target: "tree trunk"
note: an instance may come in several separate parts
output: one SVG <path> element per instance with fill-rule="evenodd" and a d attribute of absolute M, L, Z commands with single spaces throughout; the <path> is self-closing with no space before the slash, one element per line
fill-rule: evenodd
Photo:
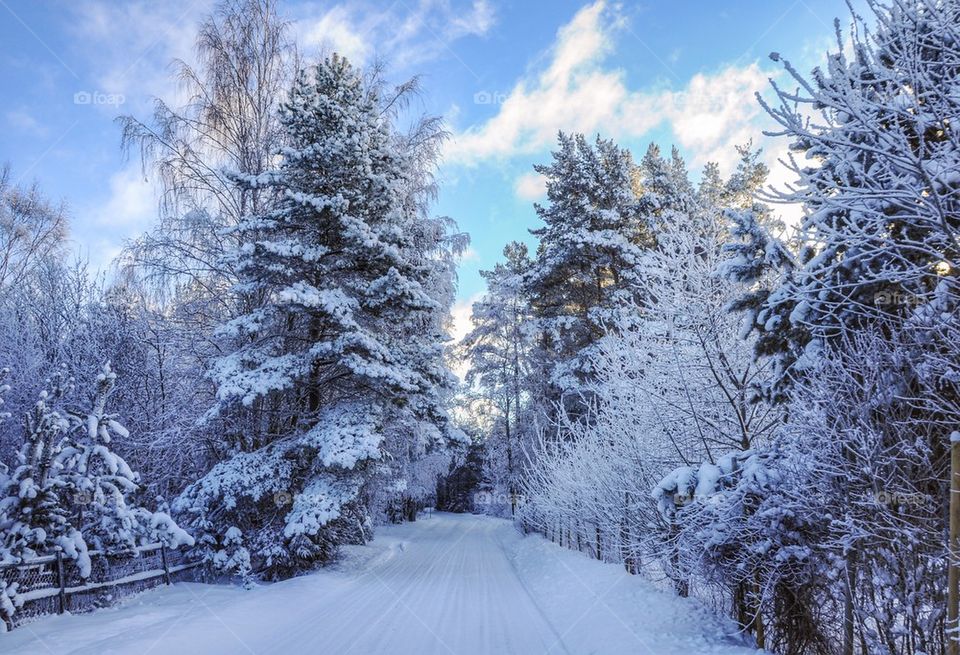
<path fill-rule="evenodd" d="M 753 617 L 753 630 L 756 637 L 757 645 L 759 649 L 765 649 L 765 627 L 762 615 L 762 602 L 761 604 L 762 594 L 761 585 L 758 577 L 754 584 L 752 604 L 751 602 Z"/>
<path fill-rule="evenodd" d="M 947 655 L 960 655 L 960 642 L 958 642 L 958 609 L 960 609 L 960 546 L 957 542 L 960 537 L 960 432 L 952 432 L 951 437 L 950 497 L 949 507 L 948 578 L 947 626 Z"/>
<path fill-rule="evenodd" d="M 689 584 L 687 578 L 681 577 L 680 570 L 679 554 L 675 553 L 672 558 L 672 564 L 675 586 L 677 594 L 681 597 L 688 597 L 689 593 Z"/>
<path fill-rule="evenodd" d="M 513 371 L 514 383 L 513 394 L 514 392 L 514 415 L 515 425 L 514 434 L 515 438 L 519 438 L 520 434 L 520 369 L 519 346 L 516 336 L 513 341 L 514 351 Z M 509 485 L 511 497 L 511 515 L 514 516 L 516 507 L 516 489 L 514 485 L 515 477 L 513 463 L 512 442 L 508 439 L 508 465 Z"/>
<path fill-rule="evenodd" d="M 854 655 L 854 591 L 856 587 L 856 568 L 855 551 L 851 550 L 847 554 L 845 582 L 844 609 L 843 642 L 842 655 Z"/>
<path fill-rule="evenodd" d="M 625 500 L 624 511 L 621 526 L 621 548 L 622 558 L 626 571 L 631 574 L 635 573 L 633 561 L 631 553 L 630 543 L 629 516 L 630 496 L 629 492 L 625 492 Z"/>
<path fill-rule="evenodd" d="M 516 503 L 515 498 L 515 490 L 513 484 L 513 451 L 510 421 L 511 415 L 510 399 L 508 397 L 506 405 L 505 422 L 505 434 L 507 450 L 508 490 L 510 496 L 511 512 L 511 517 L 515 516 Z M 513 406 L 513 411 L 517 412 L 517 407 Z"/>

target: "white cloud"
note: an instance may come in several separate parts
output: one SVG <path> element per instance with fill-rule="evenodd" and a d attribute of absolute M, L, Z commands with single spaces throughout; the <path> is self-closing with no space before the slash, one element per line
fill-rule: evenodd
<path fill-rule="evenodd" d="M 495 13 L 491 4 L 486 0 L 473 0 L 470 11 L 461 16 L 454 15 L 450 21 L 446 36 L 450 39 L 454 39 L 469 35 L 480 36 L 486 34 L 495 22 Z"/>
<path fill-rule="evenodd" d="M 776 191 L 787 191 L 789 186 L 797 186 L 796 175 L 779 161 L 789 162 L 789 146 L 785 143 L 780 143 L 775 147 L 765 149 L 763 159 L 770 170 L 766 185 Z M 804 213 L 801 205 L 794 203 L 786 204 L 778 203 L 773 206 L 774 211 L 784 222 L 789 229 L 798 226 Z"/>
<path fill-rule="evenodd" d="M 698 164 L 715 161 L 725 168 L 734 163 L 738 156 L 733 146 L 744 144 L 760 136 L 757 119 L 766 118 L 753 94 L 766 88 L 768 75 L 755 64 L 744 67 L 729 67 L 713 75 L 696 74 L 681 93 L 663 93 L 658 101 L 664 118 L 670 125 L 678 143 L 694 154 L 693 163 Z"/>
<path fill-rule="evenodd" d="M 452 321 L 450 333 L 453 343 L 458 344 L 473 328 L 473 304 L 483 298 L 483 293 L 475 293 L 474 295 L 454 303 L 453 308 L 450 312 Z M 453 373 L 463 381 L 467 376 L 467 372 L 470 368 L 470 362 L 465 358 L 457 358 L 453 365 Z"/>
<path fill-rule="evenodd" d="M 535 201 L 544 197 L 546 193 L 546 179 L 543 175 L 534 172 L 521 175 L 516 181 L 514 189 L 516 196 L 522 200 L 529 201 Z"/>
<path fill-rule="evenodd" d="M 609 20 L 603 1 L 580 10 L 570 23 L 560 29 L 546 69 L 529 79 L 520 80 L 499 106 L 499 112 L 488 121 L 454 136 L 444 156 L 448 162 L 471 163 L 488 158 L 535 152 L 553 142 L 558 129 L 589 132 L 602 123 L 622 122 L 628 94 L 624 85 L 622 71 L 604 71 L 600 64 L 611 48 L 608 29 L 614 29 L 615 21 Z M 629 120 L 642 121 L 646 113 L 636 113 Z"/>
<path fill-rule="evenodd" d="M 472 308 L 473 304 L 481 299 L 483 293 L 478 293 L 466 299 L 458 300 L 454 305 L 451 312 L 452 318 L 452 323 L 451 336 L 455 342 L 459 342 L 473 329 L 472 314 Z"/>
<path fill-rule="evenodd" d="M 466 299 L 459 300 L 455 303 L 451 311 L 452 323 L 451 336 L 454 343 L 460 343 L 467 334 L 473 329 L 474 325 L 471 317 L 473 304 L 482 298 L 483 293 L 478 293 Z M 453 366 L 453 372 L 459 379 L 464 380 L 469 367 L 469 362 L 464 358 L 457 358 Z"/>
<path fill-rule="evenodd" d="M 157 214 L 157 196 L 153 186 L 142 174 L 139 164 L 132 164 L 111 175 L 109 181 L 109 197 L 105 204 L 96 210 L 96 224 L 115 228 L 117 233 L 126 232 L 131 235 L 147 229 L 153 222 Z"/>
<path fill-rule="evenodd" d="M 176 58 L 193 64 L 194 43 L 200 22 L 213 8 L 215 0 L 171 0 L 162 3 L 140 0 L 119 3 L 106 0 L 83 0 L 72 7 L 73 15 L 72 28 L 76 41 L 74 46 L 83 57 L 89 60 L 94 75 L 93 88 L 88 88 L 85 79 L 74 92 L 122 94 L 128 102 L 147 104 L 152 97 L 160 97 L 176 106 L 186 99 L 183 88 L 171 74 L 170 65 Z M 124 107 L 119 110 L 113 105 L 99 105 L 102 110 L 115 113 L 138 111 L 139 107 Z"/>
<path fill-rule="evenodd" d="M 733 144 L 744 143 L 759 133 L 755 121 L 761 113 L 753 94 L 767 86 L 767 74 L 754 63 L 743 67 L 731 66 L 712 74 L 701 73 L 693 77 L 682 90 L 629 90 L 623 70 L 605 65 L 624 23 L 616 8 L 600 0 L 580 10 L 559 32 L 547 56 L 545 69 L 519 80 L 499 105 L 498 112 L 490 119 L 455 134 L 444 155 L 447 162 L 471 165 L 485 160 L 540 153 L 554 143 L 558 130 L 620 138 L 639 138 L 661 124 L 671 125 L 677 142 L 693 153 L 694 165 L 719 158 L 721 165 L 733 163 L 737 157 Z M 532 180 L 522 178 L 516 189 L 518 193 L 533 192 Z"/>
<path fill-rule="evenodd" d="M 49 130 L 45 125 L 41 124 L 29 110 L 25 109 L 17 109 L 6 113 L 5 117 L 8 124 L 13 128 L 29 134 L 42 137 L 48 134 Z"/>
<path fill-rule="evenodd" d="M 316 19 L 304 19 L 296 23 L 300 43 L 307 48 L 316 48 L 323 51 L 332 51 L 347 57 L 350 61 L 359 64 L 366 62 L 370 54 L 368 28 L 363 26 L 361 22 L 346 6 L 337 5 Z"/>
<path fill-rule="evenodd" d="M 78 261 L 83 262 L 88 265 L 91 272 L 97 273 L 108 272 L 112 270 L 123 250 L 123 243 L 117 240 L 105 238 L 87 239 L 76 244 L 74 255 Z"/>
<path fill-rule="evenodd" d="M 460 263 L 471 262 L 476 262 L 480 261 L 480 257 L 478 251 L 472 246 L 468 246 L 462 253 L 460 257 Z"/>
<path fill-rule="evenodd" d="M 419 0 L 419 2 L 395 3 L 385 8 L 381 4 L 354 2 L 340 4 L 329 7 L 310 4 L 296 8 L 297 18 L 293 24 L 303 46 L 323 52 L 335 51 L 358 63 L 367 63 L 375 57 L 380 57 L 393 67 L 403 69 L 446 55 L 456 57 L 451 45 L 456 41 L 466 37 L 485 35 L 495 23 L 495 12 L 488 0 L 471 0 L 465 8 L 463 0 Z"/>
<path fill-rule="evenodd" d="M 109 176 L 107 181 L 108 193 L 107 198 L 79 206 L 74 224 L 83 238 L 78 240 L 78 256 L 87 260 L 94 270 L 106 271 L 121 252 L 127 239 L 135 238 L 153 225 L 156 220 L 158 207 L 155 187 L 145 179 L 138 163 L 131 163 Z"/>

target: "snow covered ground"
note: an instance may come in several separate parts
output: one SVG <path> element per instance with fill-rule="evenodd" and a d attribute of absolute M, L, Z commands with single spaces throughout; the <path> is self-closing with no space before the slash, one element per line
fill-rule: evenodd
<path fill-rule="evenodd" d="M 632 653 L 650 655 L 743 655 L 760 652 L 738 644 L 732 624 L 711 614 L 693 601 L 676 598 L 613 565 L 599 563 L 534 536 L 522 537 L 508 521 L 473 515 L 436 514 L 415 523 L 381 528 L 373 545 L 349 549 L 343 562 L 333 569 L 248 591 L 228 586 L 185 583 L 144 593 L 125 605 L 85 615 L 49 617 L 0 636 L 0 652 L 7 654 L 175 654 L 300 653 L 421 655 L 438 654 Z"/>

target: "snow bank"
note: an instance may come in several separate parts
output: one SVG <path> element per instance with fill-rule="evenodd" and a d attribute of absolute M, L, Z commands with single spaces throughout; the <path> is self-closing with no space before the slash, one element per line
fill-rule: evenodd
<path fill-rule="evenodd" d="M 765 652 L 745 645 L 733 622 L 717 616 L 694 599 L 677 597 L 672 593 L 659 589 L 640 576 L 630 575 L 619 565 L 601 562 L 547 541 L 536 535 L 522 536 L 514 533 L 503 536 L 504 548 L 512 560 L 519 577 L 548 620 L 560 630 L 567 649 L 572 653 L 687 655 L 697 654 L 744 655 Z"/>

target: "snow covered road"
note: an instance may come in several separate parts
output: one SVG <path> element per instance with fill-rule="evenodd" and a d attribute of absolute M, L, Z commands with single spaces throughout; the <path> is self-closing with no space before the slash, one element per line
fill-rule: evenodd
<path fill-rule="evenodd" d="M 446 654 L 629 653 L 663 655 L 708 653 L 739 655 L 757 652 L 723 636 L 733 628 L 691 601 L 672 597 L 616 566 L 596 562 L 532 536 L 521 537 L 509 522 L 481 516 L 440 514 L 414 523 L 381 528 L 372 546 L 351 548 L 338 568 L 247 591 L 232 587 L 189 583 L 147 592 L 123 606 L 80 616 L 50 617 L 0 636 L 0 652 L 24 654 L 194 654 L 290 653 L 423 655 Z"/>

